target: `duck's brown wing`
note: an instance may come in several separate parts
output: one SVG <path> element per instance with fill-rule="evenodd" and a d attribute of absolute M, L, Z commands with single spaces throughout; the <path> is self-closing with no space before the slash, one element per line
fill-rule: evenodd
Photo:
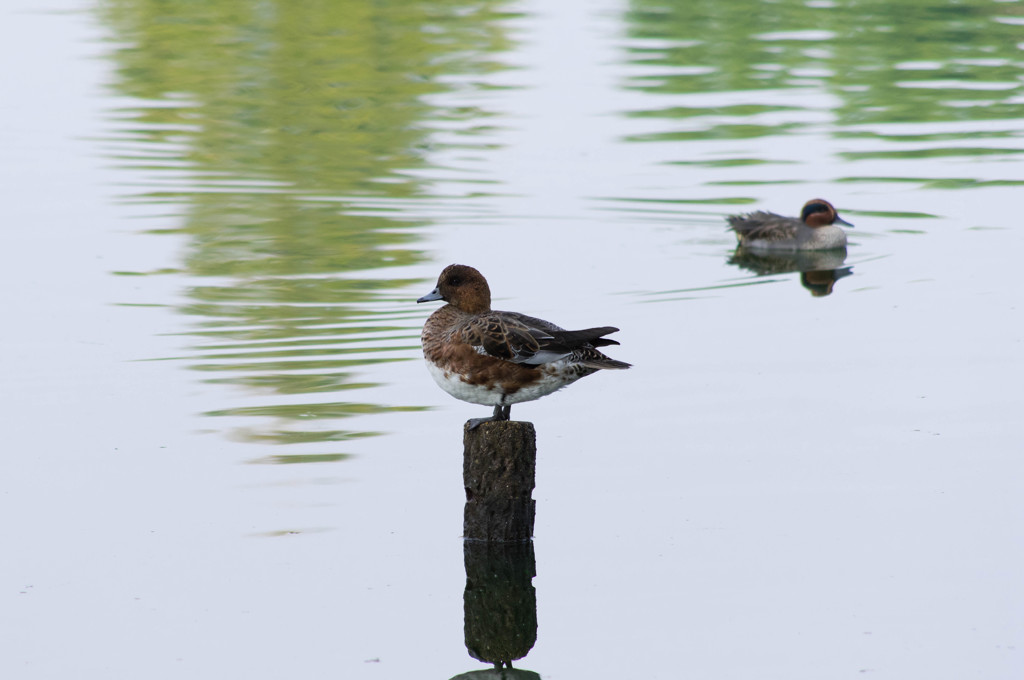
<path fill-rule="evenodd" d="M 619 343 L 603 336 L 619 330 L 611 326 L 574 331 L 568 331 L 542 320 L 511 312 L 492 312 L 474 317 L 465 324 L 460 334 L 459 340 L 475 347 L 479 351 L 490 356 L 512 362 L 536 366 L 568 356 L 579 350 L 594 349 L 592 348 Z"/>
<path fill-rule="evenodd" d="M 535 331 L 543 332 L 558 343 L 564 345 L 566 349 L 576 349 L 586 347 L 597 347 L 611 345 L 620 345 L 618 341 L 603 336 L 616 332 L 620 329 L 613 327 L 597 327 L 588 329 L 569 331 L 547 321 L 514 312 L 498 312 L 503 315 L 511 318 Z"/>
<path fill-rule="evenodd" d="M 769 241 L 788 240 L 796 237 L 800 223 L 797 219 L 781 216 L 771 212 L 757 211 L 749 214 L 729 216 L 727 219 L 731 227 L 745 240 L 765 240 Z"/>

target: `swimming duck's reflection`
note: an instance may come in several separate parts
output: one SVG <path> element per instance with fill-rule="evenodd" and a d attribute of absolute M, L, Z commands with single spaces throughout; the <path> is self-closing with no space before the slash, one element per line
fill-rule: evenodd
<path fill-rule="evenodd" d="M 536 594 L 532 581 L 537 572 L 532 541 L 514 542 L 493 542 L 466 540 L 464 546 L 466 581 L 464 596 L 464 617 L 465 643 L 470 656 L 484 662 L 494 664 L 494 669 L 475 671 L 456 676 L 453 680 L 475 678 L 520 678 L 524 680 L 539 680 L 540 676 L 532 672 L 512 668 L 512 661 L 525 657 L 536 642 L 537 628 Z"/>
<path fill-rule="evenodd" d="M 760 276 L 799 272 L 801 284 L 815 297 L 823 297 L 831 294 L 836 281 L 852 274 L 852 267 L 843 267 L 847 254 L 846 248 L 823 251 L 793 251 L 787 252 L 754 250 L 738 246 L 728 263 L 753 272 Z"/>

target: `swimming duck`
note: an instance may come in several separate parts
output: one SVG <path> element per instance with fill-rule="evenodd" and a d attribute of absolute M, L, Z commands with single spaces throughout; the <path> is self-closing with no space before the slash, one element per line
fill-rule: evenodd
<path fill-rule="evenodd" d="M 748 248 L 768 250 L 823 250 L 843 248 L 847 245 L 846 233 L 836 223 L 850 227 L 854 226 L 840 217 L 830 202 L 820 199 L 812 199 L 804 205 L 799 218 L 785 217 L 770 212 L 758 211 L 747 214 L 729 216 L 727 220 L 734 231 L 740 244 Z"/>
<path fill-rule="evenodd" d="M 604 336 L 620 330 L 611 326 L 569 331 L 546 321 L 518 313 L 492 310 L 489 286 L 481 273 L 473 267 L 453 263 L 443 270 L 433 291 L 418 299 L 419 303 L 440 300 L 449 303 L 430 314 L 423 328 L 421 339 L 428 370 L 437 384 L 451 396 L 471 403 L 494 406 L 492 417 L 469 420 L 470 430 L 484 422 L 510 419 L 510 404 L 539 399 L 601 369 L 628 369 L 630 364 L 609 358 L 595 348 L 620 343 Z"/>

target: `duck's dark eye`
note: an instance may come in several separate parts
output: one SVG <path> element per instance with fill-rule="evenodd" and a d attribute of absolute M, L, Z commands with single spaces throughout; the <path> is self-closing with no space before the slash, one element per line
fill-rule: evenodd
<path fill-rule="evenodd" d="M 456 287 L 461 285 L 462 281 L 461 277 L 457 276 L 453 276 L 449 278 L 448 283 L 451 286 Z"/>

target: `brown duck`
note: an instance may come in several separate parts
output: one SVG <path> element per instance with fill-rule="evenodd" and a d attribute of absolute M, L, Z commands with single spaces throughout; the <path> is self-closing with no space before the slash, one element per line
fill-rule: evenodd
<path fill-rule="evenodd" d="M 469 266 L 453 264 L 443 270 L 433 291 L 416 302 L 444 300 L 447 304 L 434 312 L 425 323 L 421 338 L 427 366 L 436 383 L 453 397 L 471 403 L 494 406 L 493 417 L 471 419 L 470 428 L 491 420 L 509 420 L 511 404 L 538 399 L 601 369 L 627 369 L 630 364 L 609 358 L 595 348 L 620 344 L 604 336 L 619 330 L 613 326 L 569 331 L 543 320 L 517 313 L 492 310 L 489 286 L 480 272 Z"/>

